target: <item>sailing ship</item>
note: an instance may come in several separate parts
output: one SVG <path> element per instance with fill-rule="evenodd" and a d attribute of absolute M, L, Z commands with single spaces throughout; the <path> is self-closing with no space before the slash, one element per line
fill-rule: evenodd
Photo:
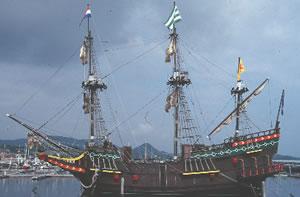
<path fill-rule="evenodd" d="M 181 18 L 177 7 L 174 2 L 172 13 L 165 25 L 170 29 L 170 43 L 166 53 L 166 62 L 173 64 L 173 71 L 167 83 L 170 89 L 169 95 L 167 96 L 165 109 L 167 112 L 172 111 L 174 115 L 174 155 L 173 159 L 163 160 L 135 160 L 132 156 L 132 150 L 131 146 L 119 147 L 112 143 L 109 138 L 110 132 L 105 129 L 104 120 L 101 109 L 100 100 L 101 92 L 108 88 L 104 82 L 98 77 L 94 59 L 92 32 L 90 28 L 90 8 L 86 10 L 87 22 L 87 33 L 80 52 L 80 58 L 87 71 L 86 78 L 82 84 L 84 105 L 83 109 L 89 118 L 89 139 L 84 151 L 58 143 L 39 129 L 35 128 L 12 115 L 6 115 L 26 128 L 34 135 L 44 142 L 59 154 L 50 154 L 46 152 L 39 152 L 39 158 L 53 165 L 68 171 L 78 179 L 86 192 L 107 193 L 118 193 L 181 194 L 195 194 L 208 195 L 263 196 L 263 184 L 265 179 L 281 171 L 283 166 L 272 164 L 272 158 L 277 152 L 280 135 L 280 116 L 284 103 L 284 90 L 282 94 L 277 115 L 275 127 L 267 130 L 243 134 L 240 123 L 240 119 L 245 112 L 249 102 L 261 92 L 269 80 L 265 80 L 244 99 L 244 95 L 249 91 L 239 76 L 245 70 L 240 59 L 238 65 L 238 78 L 236 86 L 230 92 L 235 98 L 236 105 L 233 111 L 210 132 L 209 137 L 220 131 L 224 126 L 235 120 L 235 127 L 234 136 L 225 139 L 221 144 L 208 145 L 199 142 L 200 137 L 194 124 L 184 90 L 192 82 L 187 71 L 182 69 L 179 57 L 178 35 L 175 25 Z"/>

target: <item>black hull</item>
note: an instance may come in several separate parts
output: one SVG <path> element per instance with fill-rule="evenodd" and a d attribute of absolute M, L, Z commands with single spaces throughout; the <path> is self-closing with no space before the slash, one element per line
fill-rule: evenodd
<path fill-rule="evenodd" d="M 219 183 L 217 184 L 212 182 L 201 187 L 201 185 L 194 186 L 188 187 L 167 188 L 163 189 L 138 187 L 125 187 L 125 194 L 132 196 L 138 196 L 136 197 L 145 196 L 158 196 L 162 195 L 177 196 L 190 196 L 188 197 L 197 196 L 205 197 L 212 196 L 244 196 L 242 197 L 263 196 L 263 189 L 262 182 L 266 177 L 260 177 L 255 179 L 250 182 L 240 183 Z M 97 182 L 94 188 L 90 189 L 86 189 L 83 196 L 96 196 L 100 195 L 107 196 L 116 196 L 120 195 L 120 185 L 113 185 Z"/>
<path fill-rule="evenodd" d="M 277 151 L 279 139 L 279 134 L 278 129 L 257 134 L 253 138 L 245 137 L 216 146 L 208 148 L 208 150 L 195 152 L 187 157 L 170 161 L 134 161 L 125 159 L 104 151 L 87 151 L 77 158 L 60 158 L 52 156 L 44 156 L 42 159 L 71 172 L 80 182 L 86 193 L 103 194 L 118 194 L 123 193 L 144 194 L 159 194 L 188 195 L 190 196 L 195 194 L 203 196 L 262 196 L 262 184 L 265 179 L 283 170 L 282 166 L 272 164 L 272 157 Z"/>
<path fill-rule="evenodd" d="M 242 169 L 238 166 L 233 166 L 230 158 L 215 161 L 216 168 L 220 169 L 221 173 L 212 174 L 198 175 L 184 176 L 180 173 L 171 169 L 177 169 L 181 162 L 170 162 L 169 164 L 147 163 L 138 164 L 143 168 L 142 173 L 133 163 L 129 174 L 124 173 L 121 177 L 124 177 L 124 193 L 141 194 L 157 194 L 159 195 L 164 194 L 181 195 L 188 196 L 197 194 L 201 194 L 201 196 L 225 196 L 225 194 L 229 196 L 262 196 L 262 182 L 268 177 L 278 172 L 274 167 L 270 168 L 266 165 L 264 169 L 260 164 L 261 169 L 257 172 L 254 166 L 250 166 L 251 164 L 247 163 L 248 169 L 245 176 L 242 176 Z M 121 180 L 114 180 L 115 175 L 107 174 L 101 174 L 97 179 L 91 188 L 85 188 L 89 191 L 92 191 L 96 193 L 108 194 L 109 193 L 120 194 L 121 190 Z M 86 182 L 86 185 L 91 185 L 91 182 L 93 174 L 86 176 L 87 174 L 78 176 L 78 173 L 76 177 L 83 183 Z M 160 175 L 160 169 L 164 168 L 168 166 L 167 172 L 164 176 Z M 133 181 L 132 177 L 139 174 L 140 178 L 138 181 Z M 245 162 L 252 162 L 252 157 L 248 158 L 248 154 Z M 264 153 L 260 153 L 262 158 L 264 159 Z M 256 155 L 258 159 L 261 156 Z M 253 167 L 253 171 L 249 170 Z M 163 180 L 159 180 L 160 176 Z"/>
<path fill-rule="evenodd" d="M 228 179 L 219 175 L 215 177 L 211 178 L 198 177 L 195 184 L 190 184 L 191 180 L 184 180 L 179 184 L 187 185 L 191 186 L 181 186 L 177 185 L 172 187 L 156 187 L 146 186 L 142 184 L 133 185 L 129 184 L 127 186 L 125 181 L 124 193 L 127 194 L 146 195 L 151 195 L 155 194 L 158 195 L 187 196 L 192 196 L 201 194 L 201 196 L 262 196 L 263 189 L 262 184 L 266 177 L 272 175 L 268 174 L 270 175 L 266 175 L 253 178 L 250 180 L 244 180 L 240 179 L 235 182 Z M 112 177 L 100 177 L 91 188 L 84 188 L 88 194 L 106 194 L 117 195 L 121 193 L 121 183 L 109 183 L 111 178 Z M 81 178 L 77 177 L 81 181 L 86 179 L 82 177 Z"/>
<path fill-rule="evenodd" d="M 229 185 L 211 185 L 210 188 L 201 188 L 203 189 L 195 188 L 186 188 L 181 190 L 179 189 L 172 191 L 168 190 L 158 191 L 153 190 L 149 191 L 143 191 L 143 190 L 132 192 L 128 192 L 124 193 L 125 195 L 136 196 L 138 197 L 143 196 L 159 196 L 163 195 L 174 196 L 190 196 L 188 197 L 197 196 L 205 197 L 212 196 L 242 196 L 246 197 L 255 196 L 262 196 L 262 188 L 260 185 L 258 190 L 257 186 L 255 189 L 246 186 L 246 187 L 242 184 L 231 184 Z M 96 196 L 100 195 L 107 196 L 116 196 L 120 195 L 120 188 L 111 187 L 108 185 L 100 185 L 103 187 L 108 189 L 95 188 L 94 190 L 85 190 L 82 196 Z M 135 190 L 137 189 L 132 189 Z"/>

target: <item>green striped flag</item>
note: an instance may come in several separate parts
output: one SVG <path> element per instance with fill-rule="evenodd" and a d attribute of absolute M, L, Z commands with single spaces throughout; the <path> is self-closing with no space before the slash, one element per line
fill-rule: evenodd
<path fill-rule="evenodd" d="M 165 23 L 165 26 L 171 30 L 174 28 L 175 23 L 179 22 L 182 18 L 181 17 L 178 9 L 176 5 L 175 4 L 174 2 L 174 7 L 171 14 L 168 19 Z"/>

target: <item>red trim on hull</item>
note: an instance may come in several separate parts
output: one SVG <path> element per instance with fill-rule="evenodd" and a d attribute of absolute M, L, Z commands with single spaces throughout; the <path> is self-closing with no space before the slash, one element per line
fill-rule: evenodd
<path fill-rule="evenodd" d="M 264 136 L 254 138 L 242 141 L 236 141 L 232 143 L 232 147 L 241 146 L 247 145 L 247 144 L 260 142 L 270 140 L 275 139 L 280 137 L 280 134 L 279 133 L 275 133 L 275 134 Z"/>
<path fill-rule="evenodd" d="M 48 159 L 48 162 L 61 168 L 69 171 L 73 171 L 81 173 L 85 173 L 86 171 L 85 169 L 80 167 L 74 166 L 67 164 L 62 163 L 57 161 L 53 159 Z"/>

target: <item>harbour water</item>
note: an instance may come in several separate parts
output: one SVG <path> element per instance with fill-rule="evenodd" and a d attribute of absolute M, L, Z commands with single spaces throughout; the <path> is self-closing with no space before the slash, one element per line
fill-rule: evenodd
<path fill-rule="evenodd" d="M 80 184 L 76 179 L 69 177 L 65 178 L 49 178 L 33 182 L 31 178 L 9 178 L 0 180 L 0 196 L 3 197 L 66 197 L 81 197 L 81 193 Z M 300 196 L 300 179 L 285 177 L 275 177 L 273 178 L 268 178 L 266 182 L 266 197 L 293 197 Z"/>

